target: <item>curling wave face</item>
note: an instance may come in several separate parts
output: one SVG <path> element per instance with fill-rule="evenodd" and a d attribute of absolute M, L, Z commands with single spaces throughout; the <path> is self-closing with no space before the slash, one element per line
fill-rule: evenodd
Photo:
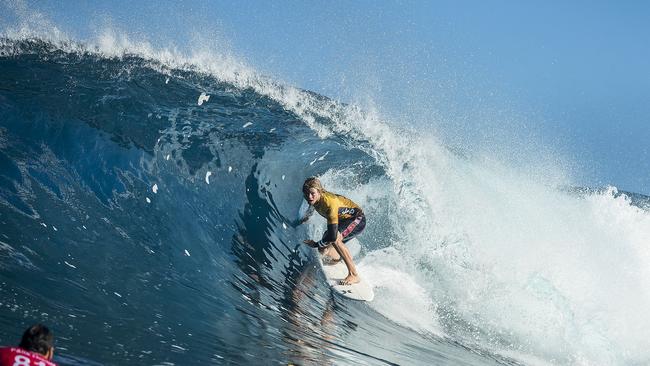
<path fill-rule="evenodd" d="M 0 50 L 0 279 L 0 340 L 10 344 L 11 329 L 27 319 L 42 319 L 59 331 L 58 349 L 64 362 L 137 363 L 256 363 L 262 358 L 274 363 L 307 363 L 500 364 L 516 363 L 629 364 L 648 362 L 648 318 L 642 315 L 650 302 L 650 253 L 645 242 L 650 235 L 647 197 L 620 193 L 614 188 L 591 191 L 557 189 L 563 182 L 541 181 L 493 162 L 450 152 L 430 136 L 417 136 L 386 123 L 375 113 L 265 78 L 229 58 L 198 55 L 189 58 L 117 41 L 107 35 L 95 47 L 36 39 L 1 39 Z M 320 174 L 327 188 L 353 198 L 369 214 L 369 225 L 361 240 L 360 270 L 376 287 L 376 299 L 369 306 L 334 300 L 314 267 L 311 253 L 300 245 L 302 239 L 318 233 L 325 225 L 317 220 L 305 227 L 294 227 L 303 178 Z"/>

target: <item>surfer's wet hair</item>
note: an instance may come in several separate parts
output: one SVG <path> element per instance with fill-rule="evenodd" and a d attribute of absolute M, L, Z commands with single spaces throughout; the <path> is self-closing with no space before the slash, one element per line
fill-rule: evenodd
<path fill-rule="evenodd" d="M 317 177 L 311 177 L 307 179 L 306 179 L 304 183 L 302 188 L 303 194 L 308 194 L 310 189 L 313 188 L 317 190 L 322 193 L 324 189 L 320 181 Z"/>
<path fill-rule="evenodd" d="M 45 325 L 37 324 L 28 328 L 23 334 L 19 347 L 25 350 L 45 355 L 53 348 L 54 334 Z"/>

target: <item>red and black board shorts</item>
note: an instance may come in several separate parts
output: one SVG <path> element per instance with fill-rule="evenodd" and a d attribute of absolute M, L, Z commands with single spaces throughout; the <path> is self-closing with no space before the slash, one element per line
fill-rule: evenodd
<path fill-rule="evenodd" d="M 363 213 L 349 219 L 340 220 L 338 226 L 338 230 L 342 235 L 344 244 L 350 240 L 358 235 L 365 229 L 366 223 L 366 219 Z M 323 240 L 327 233 L 326 231 L 323 236 Z"/>

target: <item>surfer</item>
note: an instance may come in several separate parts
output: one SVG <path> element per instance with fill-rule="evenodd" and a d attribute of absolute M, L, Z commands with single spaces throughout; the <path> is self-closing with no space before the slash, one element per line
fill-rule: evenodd
<path fill-rule="evenodd" d="M 28 328 L 24 333 L 18 347 L 6 347 L 0 348 L 0 366 L 27 366 L 31 365 L 44 366 L 56 366 L 55 362 L 51 362 L 53 357 L 54 349 L 53 345 L 54 337 L 53 333 L 45 326 L 41 324 L 37 324 Z"/>
<path fill-rule="evenodd" d="M 366 224 L 366 219 L 361 208 L 355 203 L 346 197 L 326 191 L 317 178 L 312 177 L 305 180 L 302 188 L 304 197 L 310 206 L 305 216 L 301 219 L 300 223 L 306 222 L 315 210 L 322 216 L 327 219 L 327 230 L 323 235 L 322 239 L 317 242 L 309 239 L 303 242 L 311 247 L 317 248 L 322 255 L 331 258 L 332 263 L 342 259 L 347 267 L 349 273 L 347 277 L 340 281 L 340 285 L 351 285 L 360 281 L 350 253 L 345 243 L 363 231 Z"/>

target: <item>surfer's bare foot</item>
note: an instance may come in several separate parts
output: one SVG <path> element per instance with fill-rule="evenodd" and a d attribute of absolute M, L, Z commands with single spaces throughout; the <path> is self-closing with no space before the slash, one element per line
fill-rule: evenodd
<path fill-rule="evenodd" d="M 350 273 L 347 277 L 339 282 L 340 285 L 351 285 L 360 282 L 360 280 L 358 276 L 351 274 Z"/>

